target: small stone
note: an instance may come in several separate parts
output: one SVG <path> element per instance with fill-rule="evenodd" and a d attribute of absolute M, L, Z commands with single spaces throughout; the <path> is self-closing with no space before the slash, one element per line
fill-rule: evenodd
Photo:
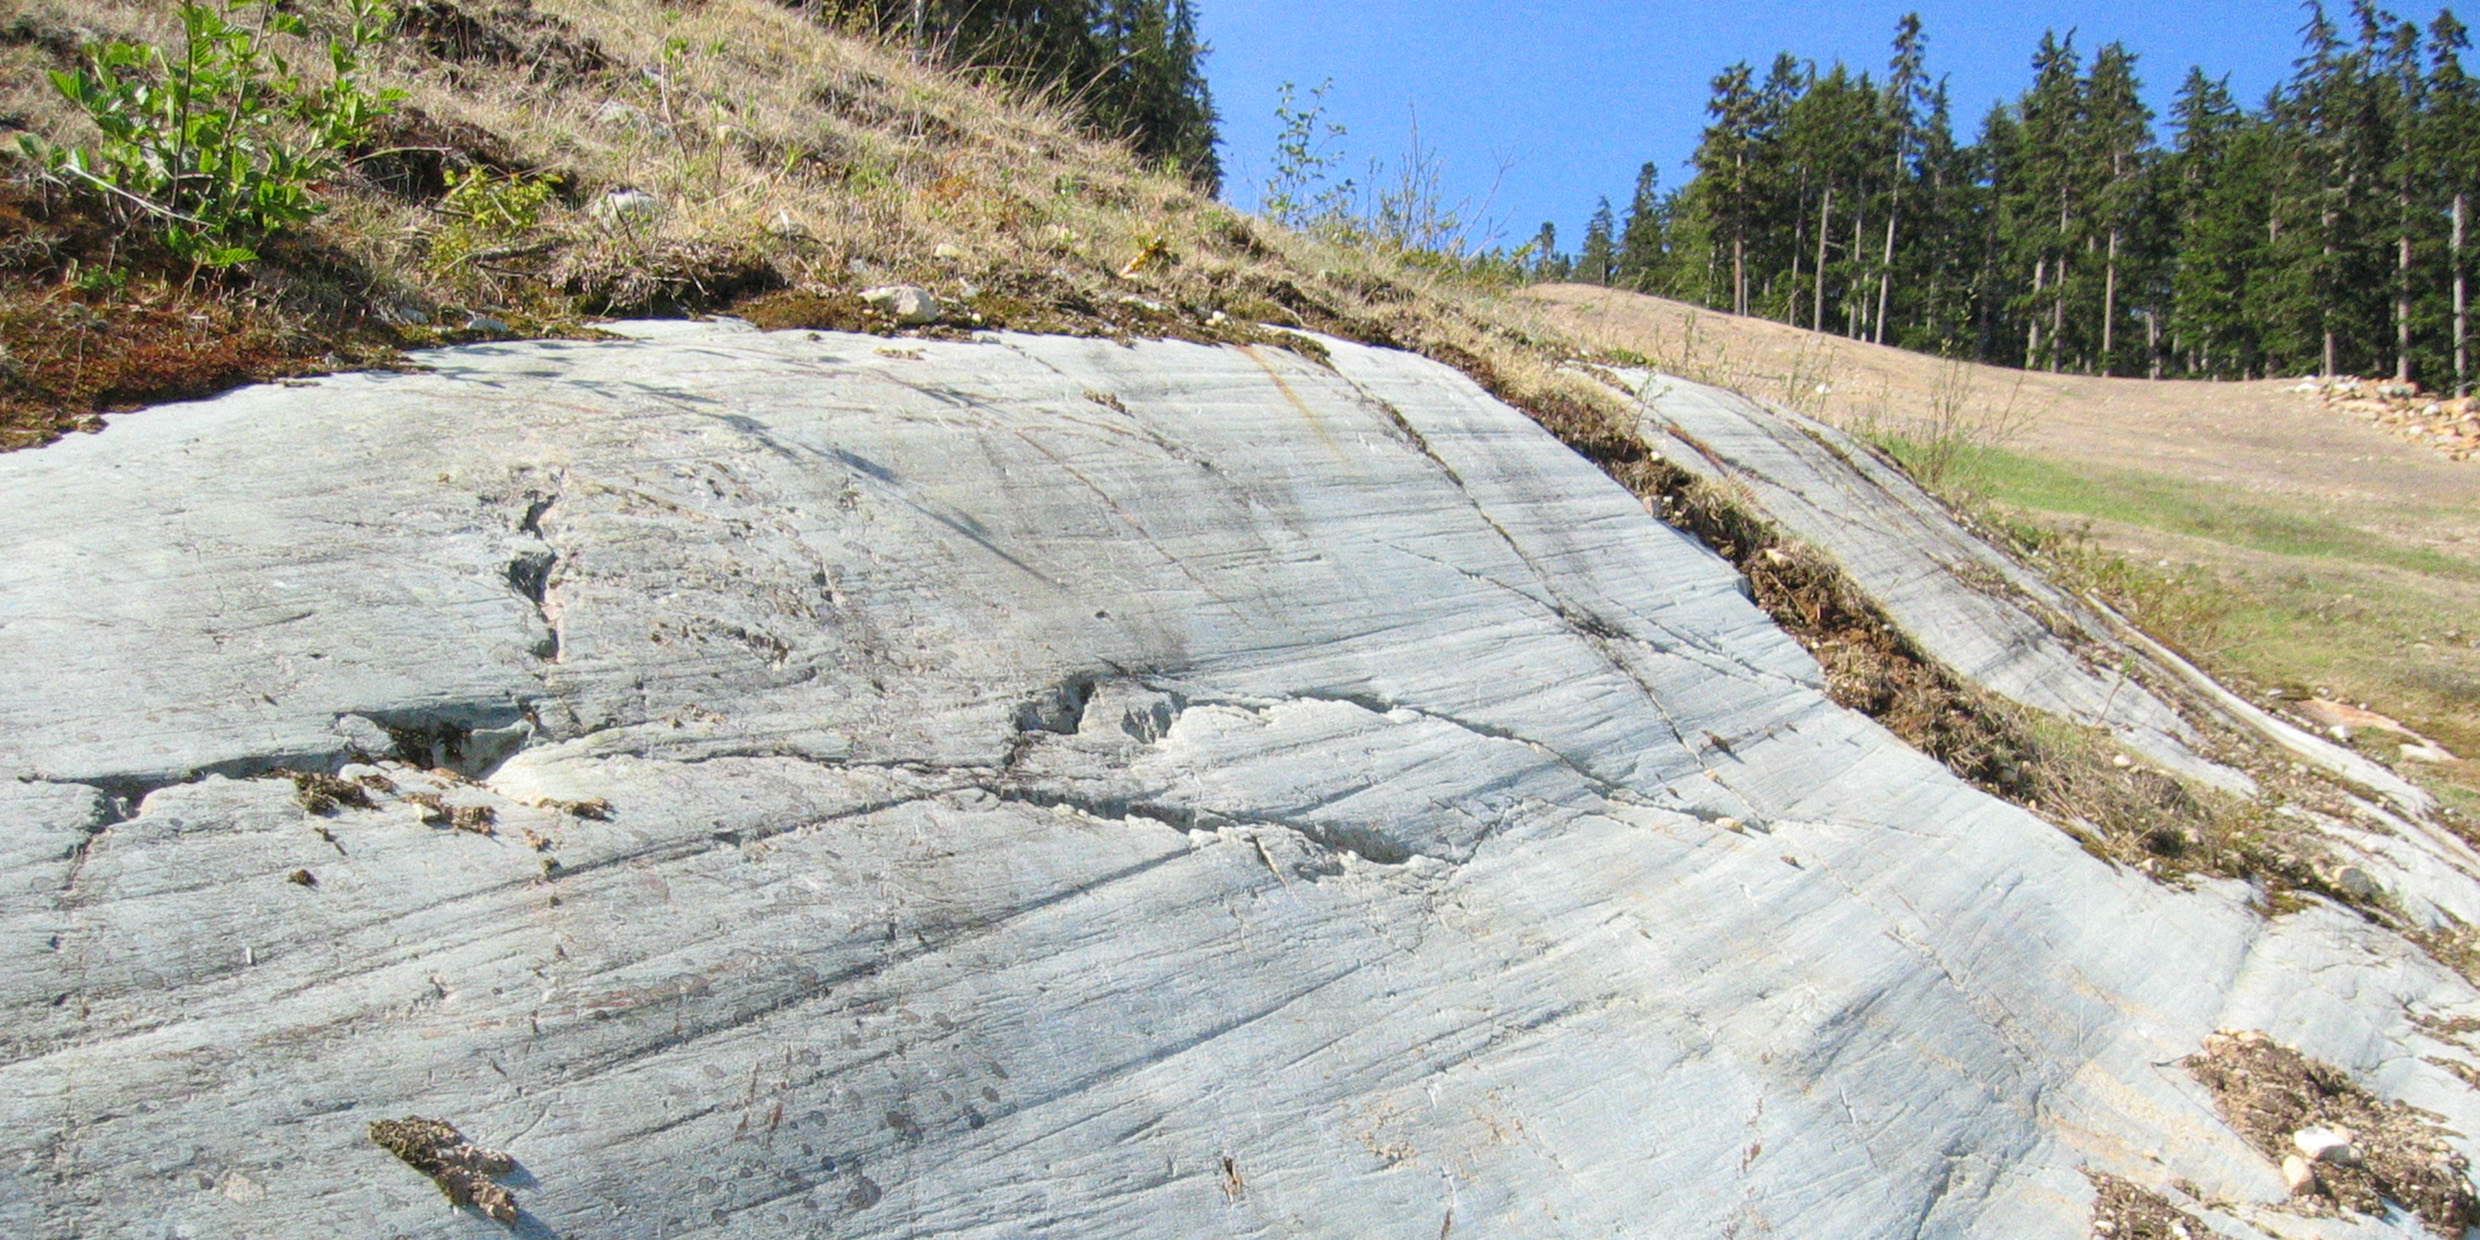
<path fill-rule="evenodd" d="M 670 128 L 642 109 L 618 100 L 607 100 L 595 111 L 594 118 L 596 123 L 617 128 L 633 129 L 661 136 L 669 136 Z"/>
<path fill-rule="evenodd" d="M 943 261 L 955 261 L 965 257 L 962 249 L 951 243 L 942 242 L 934 247 L 933 254 L 936 259 Z"/>
<path fill-rule="evenodd" d="M 657 213 L 660 204 L 651 194 L 632 188 L 610 190 L 595 201 L 590 211 L 596 219 L 606 221 L 634 221 L 648 218 Z"/>
<path fill-rule="evenodd" d="M 2378 883 L 2360 867 L 2353 865 L 2346 865 L 2336 870 L 2331 879 L 2335 887 L 2351 898 L 2363 900 L 2370 899 L 2381 893 L 2382 889 Z M 2306 1141 L 2308 1133 L 2324 1133 L 2325 1129 L 2312 1128 L 2303 1130 L 2294 1141 Z"/>
<path fill-rule="evenodd" d="M 797 221 L 787 210 L 778 210 L 767 225 L 768 234 L 781 239 L 794 240 L 807 239 L 811 235 L 808 229 Z"/>
<path fill-rule="evenodd" d="M 2112 766 L 2120 768 L 2127 768 L 2132 766 L 2132 761 L 2126 754 L 2116 754 L 2111 758 Z"/>
<path fill-rule="evenodd" d="M 316 887 L 318 879 L 307 869 L 296 869 L 287 876 L 287 882 L 304 887 Z"/>
<path fill-rule="evenodd" d="M 927 290 L 915 285 L 890 285 L 864 290 L 862 297 L 865 302 L 892 318 L 900 325 L 913 326 L 936 322 L 942 313 L 935 297 Z"/>
<path fill-rule="evenodd" d="M 1714 825 L 1722 829 L 1736 832 L 1743 831 L 1744 825 L 1740 819 L 1733 817 L 1722 817 L 1714 820 Z"/>
<path fill-rule="evenodd" d="M 2356 1166 L 2361 1157 L 2352 1140 L 2349 1130 L 2312 1126 L 2294 1132 L 2292 1143 L 2307 1160 Z"/>
<path fill-rule="evenodd" d="M 2294 1196 L 2313 1191 L 2316 1185 L 2316 1176 L 2308 1159 L 2298 1154 L 2293 1154 L 2285 1157 L 2282 1163 L 2282 1171 L 2289 1193 Z"/>
<path fill-rule="evenodd" d="M 497 336 L 513 335 L 513 329 L 506 322 L 491 316 L 478 314 L 469 317 L 463 328 L 468 331 Z"/>

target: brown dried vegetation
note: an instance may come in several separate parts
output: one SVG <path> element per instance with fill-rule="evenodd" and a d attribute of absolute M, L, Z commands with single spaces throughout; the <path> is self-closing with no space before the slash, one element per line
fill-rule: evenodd
<path fill-rule="evenodd" d="M 2095 1189 L 2091 1231 L 2096 1240 L 2204 1240 L 2216 1234 L 2197 1218 L 2181 1210 L 2159 1194 L 2116 1176 L 2087 1170 L 2086 1174 Z"/>
<path fill-rule="evenodd" d="M 323 338 L 298 315 L 253 294 L 246 284 L 203 286 L 189 283 L 186 270 L 141 233 L 128 232 L 89 199 L 0 182 L 0 450 L 37 445 L 70 431 L 97 427 L 96 413 L 210 395 L 230 387 L 384 357 L 384 343 L 351 329 Z"/>
<path fill-rule="evenodd" d="M 498 1223 L 513 1224 L 519 1220 L 519 1209 L 513 1194 L 493 1180 L 514 1171 L 515 1161 L 507 1154 L 475 1146 L 447 1121 L 418 1117 L 373 1122 L 369 1130 L 371 1140 L 432 1180 L 455 1206 L 475 1209 Z"/>
<path fill-rule="evenodd" d="M 2415 1212 L 2434 1235 L 2458 1239 L 2480 1219 L 2480 1204 L 2467 1177 L 2467 1160 L 2452 1151 L 2438 1117 L 2398 1101 L 2380 1099 L 2335 1065 L 2309 1058 L 2257 1031 L 2215 1034 L 2184 1065 L 2212 1093 L 2218 1113 L 2242 1138 L 2276 1163 L 2300 1153 L 2292 1139 L 2302 1128 L 2319 1127 L 2347 1131 L 2359 1157 L 2351 1161 L 2313 1161 L 2314 1183 L 2295 1198 L 2293 1204 L 2321 1214 L 2343 1209 L 2381 1216 L 2385 1199 Z"/>
<path fill-rule="evenodd" d="M 346 807 L 365 809 L 375 808 L 366 785 L 320 772 L 287 771 L 282 773 L 292 781 L 296 790 L 296 800 L 306 811 L 323 816 L 331 815 Z"/>

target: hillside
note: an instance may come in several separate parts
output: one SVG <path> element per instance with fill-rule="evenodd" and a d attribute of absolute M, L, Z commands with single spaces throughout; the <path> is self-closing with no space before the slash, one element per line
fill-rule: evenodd
<path fill-rule="evenodd" d="M 1894 444 L 1914 468 L 1961 501 L 1984 500 L 2053 532 L 2089 534 L 2091 545 L 2128 563 L 2102 581 L 2167 637 L 2263 694 L 2345 701 L 2403 721 L 2464 758 L 2480 752 L 2480 464 L 2388 432 L 2286 379 L 2233 383 L 2105 378 L 2018 371 L 1941 359 L 1616 290 L 1568 285 L 1529 290 L 1550 325 L 1598 348 L 1640 355 L 1667 372 L 1735 388 Z M 2480 771 L 2469 762 L 2403 766 L 2460 798 L 2480 797 Z M 2360 740 L 2391 759 L 2402 738 L 2377 728 Z M 2335 721 L 2301 713 L 2301 721 L 2326 728 Z"/>
<path fill-rule="evenodd" d="M 500 337 L 587 334 L 598 317 L 731 311 L 763 324 L 893 332 L 901 325 L 860 298 L 870 287 L 917 285 L 938 299 L 937 332 L 984 328 L 1280 342 L 1257 325 L 1305 327 L 1468 358 L 1512 390 L 1560 392 L 1576 385 L 1549 372 L 1555 354 L 1513 339 L 1471 310 L 1477 290 L 1435 265 L 1335 246 L 1259 223 L 1081 128 L 1049 102 L 975 75 L 951 73 L 769 0 L 565 0 L 407 3 L 369 54 L 371 84 L 404 94 L 315 195 L 326 213 L 263 244 L 263 261 L 199 279 L 126 204 L 58 177 L 47 183 L 17 156 L 14 130 L 66 147 L 94 143 L 97 129 L 49 83 L 104 40 L 180 46 L 169 3 L 153 0 L 18 0 L 0 14 L 0 213 L 0 447 L 43 442 L 107 409 L 202 394 L 236 383 L 383 361 L 393 349 Z M 314 64 L 345 19 L 343 1 L 300 6 L 309 34 L 271 39 L 268 47 Z"/>

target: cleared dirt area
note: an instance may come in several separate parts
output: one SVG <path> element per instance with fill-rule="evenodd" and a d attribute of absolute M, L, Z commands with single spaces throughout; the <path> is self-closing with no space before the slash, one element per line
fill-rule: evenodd
<path fill-rule="evenodd" d="M 2401 760 L 2399 735 L 2363 729 L 2352 741 L 2468 807 L 2480 803 L 2480 714 L 2480 460 L 2458 462 L 2331 408 L 2292 378 L 2239 383 L 2164 381 L 2026 372 L 1947 360 L 1615 290 L 1558 284 L 1526 291 L 1549 329 L 1679 376 L 1736 388 L 1869 436 L 1958 505 L 2017 523 L 2073 571 L 2229 680 L 2265 699 L 2330 698 L 2368 706 L 2438 740 L 2465 760 L 2443 764 Z"/>

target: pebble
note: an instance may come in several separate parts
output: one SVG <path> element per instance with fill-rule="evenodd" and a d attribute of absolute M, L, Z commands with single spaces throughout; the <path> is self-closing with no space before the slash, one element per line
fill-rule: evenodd
<path fill-rule="evenodd" d="M 2313 1190 L 2316 1183 L 2315 1173 L 2308 1160 L 2300 1155 L 2294 1154 L 2285 1157 L 2282 1164 L 2282 1171 L 2290 1194 L 2296 1196 Z"/>
<path fill-rule="evenodd" d="M 2354 865 L 2344 865 L 2331 876 L 2334 886 L 2353 899 L 2370 899 L 2380 893 L 2382 888 L 2364 869 Z M 2294 1141 L 2306 1141 L 2309 1133 L 2322 1133 L 2330 1131 L 2319 1128 L 2303 1129 Z"/>
<path fill-rule="evenodd" d="M 2360 1160 L 2360 1154 L 2352 1142 L 2352 1135 L 2348 1130 L 2311 1126 L 2294 1132 L 2292 1143 L 2308 1160 L 2329 1162 L 2344 1165 L 2356 1165 Z"/>
<path fill-rule="evenodd" d="M 659 205 L 654 196 L 643 191 L 631 188 L 610 190 L 595 201 L 591 212 L 598 220 L 613 221 L 639 220 L 655 215 Z"/>
<path fill-rule="evenodd" d="M 941 315 L 941 308 L 935 297 L 927 290 L 915 285 L 892 285 L 867 289 L 861 295 L 866 303 L 888 315 L 901 325 L 921 325 L 936 322 Z"/>
<path fill-rule="evenodd" d="M 464 326 L 466 331 L 502 336 L 513 334 L 513 329 L 505 322 L 490 315 L 476 315 L 470 316 Z"/>

